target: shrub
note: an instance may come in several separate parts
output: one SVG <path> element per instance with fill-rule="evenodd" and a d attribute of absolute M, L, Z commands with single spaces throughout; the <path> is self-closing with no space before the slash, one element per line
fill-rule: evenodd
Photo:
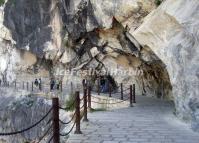
<path fill-rule="evenodd" d="M 66 101 L 66 111 L 73 111 L 75 108 L 75 94 L 70 94 L 68 99 Z"/>

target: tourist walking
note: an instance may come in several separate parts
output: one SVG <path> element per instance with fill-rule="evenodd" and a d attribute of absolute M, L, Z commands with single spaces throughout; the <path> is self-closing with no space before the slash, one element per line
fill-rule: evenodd
<path fill-rule="evenodd" d="M 50 86 L 50 90 L 52 91 L 54 89 L 55 83 L 54 79 L 52 78 L 51 77 Z"/>
<path fill-rule="evenodd" d="M 38 82 L 39 88 L 40 92 L 42 89 L 42 82 L 40 77 Z"/>
<path fill-rule="evenodd" d="M 38 86 L 39 83 L 37 78 L 36 80 L 35 78 L 35 83 L 34 81 L 35 86 Z"/>
<path fill-rule="evenodd" d="M 57 80 L 56 82 L 57 88 L 58 91 L 60 88 L 60 80 Z"/>
<path fill-rule="evenodd" d="M 85 79 L 83 79 L 82 82 L 84 88 L 86 88 L 87 84 L 87 80 Z"/>

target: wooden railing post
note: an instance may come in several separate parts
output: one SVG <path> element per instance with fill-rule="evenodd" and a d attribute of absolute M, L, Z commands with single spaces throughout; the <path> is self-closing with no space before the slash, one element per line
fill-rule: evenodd
<path fill-rule="evenodd" d="M 23 90 L 24 88 L 24 81 L 23 83 Z"/>
<path fill-rule="evenodd" d="M 83 90 L 85 88 L 85 84 L 86 80 L 84 78 L 82 81 Z"/>
<path fill-rule="evenodd" d="M 61 93 L 63 90 L 63 85 L 61 80 L 60 82 L 60 87 Z"/>
<path fill-rule="evenodd" d="M 34 85 L 33 81 L 32 84 L 32 90 L 33 92 Z"/>
<path fill-rule="evenodd" d="M 133 103 L 136 103 L 135 90 L 135 84 L 133 84 Z"/>
<path fill-rule="evenodd" d="M 80 100 L 79 91 L 76 91 L 75 96 L 76 94 L 76 100 L 75 105 L 76 109 L 75 114 L 76 112 L 76 117 L 75 121 L 76 123 L 76 127 L 75 134 L 82 134 L 82 133 L 80 129 L 80 122 L 81 118 L 80 111 Z"/>
<path fill-rule="evenodd" d="M 42 91 L 42 82 L 40 80 L 39 86 L 39 90 Z"/>
<path fill-rule="evenodd" d="M 73 94 L 73 82 L 71 82 L 71 94 Z"/>
<path fill-rule="evenodd" d="M 17 88 L 16 81 L 14 82 L 15 90 Z"/>
<path fill-rule="evenodd" d="M 109 97 L 113 96 L 111 94 L 112 90 L 110 82 L 108 85 L 109 91 Z"/>
<path fill-rule="evenodd" d="M 59 129 L 60 131 L 59 126 L 59 100 L 56 96 L 55 98 L 52 98 L 52 102 L 53 116 L 53 120 L 52 118 L 53 122 L 53 143 L 59 143 L 60 142 Z"/>
<path fill-rule="evenodd" d="M 97 82 L 97 90 L 99 96 L 100 94 L 100 79 L 98 77 Z"/>
<path fill-rule="evenodd" d="M 88 105 L 89 111 L 90 111 L 92 107 L 91 106 L 91 86 L 89 86 L 88 89 Z"/>
<path fill-rule="evenodd" d="M 84 100 L 84 117 L 83 121 L 88 122 L 87 113 L 87 88 L 84 88 L 84 98 L 83 96 Z"/>
<path fill-rule="evenodd" d="M 29 89 L 29 82 L 27 82 L 27 92 Z"/>
<path fill-rule="evenodd" d="M 121 100 L 123 100 L 123 83 L 120 84 L 121 90 Z"/>
<path fill-rule="evenodd" d="M 132 85 L 130 85 L 130 107 L 133 107 L 132 98 L 133 98 L 132 95 Z"/>

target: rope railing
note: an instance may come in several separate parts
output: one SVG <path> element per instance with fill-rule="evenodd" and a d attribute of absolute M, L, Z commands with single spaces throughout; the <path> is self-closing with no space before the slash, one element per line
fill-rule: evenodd
<path fill-rule="evenodd" d="M 99 97 L 93 96 L 92 97 L 92 98 L 100 100 L 106 100 L 108 99 L 103 99 Z"/>
<path fill-rule="evenodd" d="M 46 124 L 47 125 L 51 123 L 52 122 L 52 118 L 48 120 Z"/>
<path fill-rule="evenodd" d="M 111 86 L 109 84 L 109 97 L 115 96 L 117 95 L 121 95 L 119 101 L 114 101 L 113 99 L 107 98 L 109 99 L 105 99 L 95 96 L 91 95 L 91 86 L 83 85 L 81 89 L 83 90 L 83 96 L 84 97 L 80 98 L 80 92 L 78 91 L 75 92 L 75 99 L 72 104 L 69 105 L 71 106 L 61 107 L 59 104 L 59 98 L 57 97 L 52 98 L 52 108 L 37 122 L 29 127 L 22 130 L 17 131 L 8 133 L 0 133 L 0 136 L 13 135 L 25 132 L 35 127 L 43 121 L 51 112 L 52 110 L 52 118 L 49 119 L 46 124 L 47 125 L 49 126 L 45 132 L 40 138 L 39 136 L 39 141 L 36 143 L 40 143 L 44 138 L 49 137 L 50 137 L 48 141 L 49 143 L 51 142 L 56 143 L 60 143 L 60 137 L 64 136 L 68 136 L 73 130 L 75 127 L 75 134 L 81 134 L 81 127 L 80 129 L 81 120 L 83 117 L 83 121 L 88 121 L 87 115 L 87 111 L 88 109 L 92 109 L 92 103 L 101 104 L 113 105 L 114 104 L 119 104 L 123 102 L 129 101 L 130 106 L 133 106 L 133 103 L 135 103 L 135 85 L 131 85 L 127 88 L 124 89 L 124 87 L 122 83 L 117 87 L 120 87 L 120 90 L 116 92 L 113 91 Z M 60 119 L 59 114 L 59 110 L 66 110 L 73 106 L 75 106 L 75 110 L 71 117 L 69 121 L 66 122 Z M 67 133 L 60 132 L 62 128 L 61 125 L 70 126 L 70 128 Z M 23 81 L 23 87 L 25 90 L 25 86 L 28 89 L 29 84 L 25 84 Z M 52 129 L 52 135 L 51 137 L 50 133 Z M 16 84 L 12 84 L 15 86 L 16 88 Z M 92 100 L 95 99 L 97 100 Z M 98 100 L 100 101 L 95 101 Z"/>
<path fill-rule="evenodd" d="M 7 136 L 14 135 L 18 134 L 23 133 L 35 127 L 39 124 L 49 115 L 52 110 L 52 107 L 41 119 L 32 125 L 24 129 L 17 131 L 4 133 L 0 133 L 0 136 Z"/>
<path fill-rule="evenodd" d="M 92 103 L 103 104 L 111 104 L 109 105 L 113 104 L 117 104 L 128 101 L 129 99 L 128 97 L 128 99 L 115 102 L 110 102 L 110 100 L 107 100 L 107 102 L 103 102 L 91 101 Z"/>
<path fill-rule="evenodd" d="M 84 97 L 83 97 L 79 100 L 82 101 L 84 100 Z"/>
<path fill-rule="evenodd" d="M 51 88 L 50 80 L 49 83 L 44 83 L 43 80 L 40 84 L 39 82 L 36 86 L 35 82 L 31 81 L 20 81 L 22 82 L 16 81 L 12 81 L 14 82 L 4 82 L 0 83 L 0 87 L 13 87 L 15 89 L 20 89 L 30 91 L 34 92 L 33 91 L 37 92 L 35 91 L 52 91 Z M 54 90 L 58 90 L 62 92 L 63 90 L 63 86 L 67 86 L 65 87 L 69 86 L 67 84 L 63 84 L 61 80 L 59 83 L 55 84 L 54 85 L 53 91 Z"/>
<path fill-rule="evenodd" d="M 69 106 L 63 107 L 59 106 L 59 109 L 63 110 L 67 110 L 75 105 L 76 100 L 74 100 L 72 104 Z"/>
<path fill-rule="evenodd" d="M 63 134 L 61 133 L 58 135 L 63 136 L 67 136 L 71 133 L 74 128 L 76 124 L 75 121 L 72 127 L 68 132 Z"/>
<path fill-rule="evenodd" d="M 52 139 L 53 141 L 53 136 L 51 136 L 48 142 L 49 143 L 51 143 Z"/>
<path fill-rule="evenodd" d="M 62 124 L 66 125 L 71 123 L 73 120 L 76 114 L 76 111 L 72 116 L 70 120 L 67 122 L 65 122 L 61 120 L 59 120 L 61 124 Z"/>
<path fill-rule="evenodd" d="M 79 108 L 82 109 L 84 108 L 84 105 L 83 105 Z"/>
<path fill-rule="evenodd" d="M 44 136 L 40 137 L 39 141 L 36 143 L 40 143 L 48 134 L 52 128 L 52 124 L 46 131 L 43 135 Z"/>
<path fill-rule="evenodd" d="M 109 97 L 113 97 L 117 98 L 119 97 L 121 101 L 114 101 L 111 99 L 104 99 L 100 97 L 89 95 L 87 96 L 90 97 L 89 103 L 87 104 L 89 104 L 89 108 L 92 109 L 91 107 L 91 103 L 102 104 L 107 104 L 105 105 L 111 104 L 109 105 L 114 104 L 118 104 L 129 100 L 130 107 L 133 107 L 133 103 L 136 103 L 135 98 L 135 87 L 134 83 L 132 87 L 132 85 L 129 85 L 129 87 L 125 87 L 125 90 L 123 85 L 121 82 L 120 86 L 116 86 L 121 88 L 120 89 L 120 90 L 116 92 L 112 91 L 112 88 L 109 84 L 108 88 L 109 86 Z M 91 96 L 94 99 L 96 99 L 100 101 L 92 100 L 91 101 Z"/>
<path fill-rule="evenodd" d="M 127 88 L 122 91 L 125 92 L 131 89 L 129 88 Z"/>

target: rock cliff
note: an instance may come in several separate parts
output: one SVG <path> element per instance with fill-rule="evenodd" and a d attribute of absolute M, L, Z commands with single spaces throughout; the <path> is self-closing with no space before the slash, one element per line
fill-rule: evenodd
<path fill-rule="evenodd" d="M 199 1 L 195 0 L 167 0 L 156 10 L 149 14 L 146 18 L 144 22 L 136 31 L 131 33 L 139 42 L 142 46 L 149 48 L 165 63 L 170 79 L 172 86 L 173 97 L 175 98 L 176 110 L 176 114 L 185 120 L 193 120 L 192 125 L 195 130 L 198 130 L 199 124 L 198 125 L 199 117 L 199 75 L 199 68 L 198 64 L 199 60 L 198 54 L 199 54 L 199 17 Z"/>
<path fill-rule="evenodd" d="M 7 80 L 21 80 L 21 76 L 26 75 L 34 78 L 36 76 L 60 76 L 65 80 L 86 78 L 82 75 L 74 76 L 65 75 L 62 71 L 71 70 L 87 70 L 92 69 L 97 71 L 112 72 L 111 77 L 114 80 L 113 85 L 115 88 L 118 83 L 123 82 L 127 84 L 132 83 L 136 83 L 136 91 L 137 95 L 141 95 L 156 96 L 160 98 L 174 99 L 176 107 L 176 114 L 188 121 L 192 121 L 193 128 L 197 131 L 199 122 L 198 109 L 198 86 L 198 44 L 198 12 L 199 2 L 196 0 L 166 0 L 157 8 L 154 0 L 104 0 L 102 1 L 96 0 L 18 0 L 7 0 L 1 8 L 0 23 L 1 32 L 0 37 L 0 78 Z M 95 84 L 97 74 L 87 77 Z M 115 70 L 119 71 L 120 75 L 114 74 Z M 132 74 L 127 74 L 122 71 L 130 71 Z"/>

